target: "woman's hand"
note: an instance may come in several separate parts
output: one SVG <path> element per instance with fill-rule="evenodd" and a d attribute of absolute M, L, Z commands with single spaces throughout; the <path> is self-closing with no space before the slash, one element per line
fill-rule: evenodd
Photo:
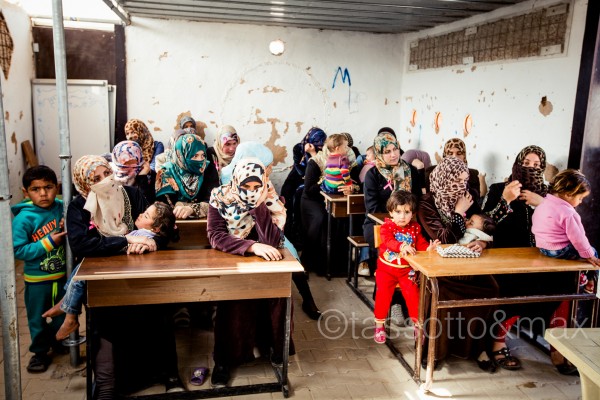
<path fill-rule="evenodd" d="M 503 191 L 502 196 L 508 204 L 509 204 L 520 196 L 522 184 L 519 181 L 515 180 L 506 185 Z"/>
<path fill-rule="evenodd" d="M 533 206 L 536 207 L 543 201 L 543 197 L 536 193 L 532 192 L 528 190 L 522 190 L 518 198 L 521 200 L 525 201 L 527 205 Z"/>
<path fill-rule="evenodd" d="M 146 247 L 146 250 L 152 252 L 157 250 L 157 246 L 155 241 L 152 239 L 147 237 L 139 236 L 126 235 L 127 240 L 129 245 L 142 245 Z"/>
<path fill-rule="evenodd" d="M 455 206 L 455 212 L 462 215 L 466 214 L 466 211 L 470 208 L 473 203 L 473 199 L 471 194 L 467 192 L 467 193 L 459 198 Z"/>
<path fill-rule="evenodd" d="M 148 246 L 144 244 L 140 243 L 131 243 L 133 244 L 128 244 L 127 250 L 127 254 L 142 254 L 149 250 Z"/>
<path fill-rule="evenodd" d="M 150 173 L 151 169 L 149 162 L 144 162 L 142 168 L 138 174 L 139 175 L 147 175 Z"/>
<path fill-rule="evenodd" d="M 348 195 L 353 193 L 353 186 L 351 185 L 346 185 L 338 187 L 338 191 L 347 196 Z"/>
<path fill-rule="evenodd" d="M 441 241 L 439 239 L 433 240 L 435 241 L 430 240 L 429 245 L 427 249 L 427 251 L 429 251 L 433 250 L 437 247 L 441 245 Z"/>
<path fill-rule="evenodd" d="M 178 202 L 175 206 L 173 210 L 173 214 L 175 215 L 176 219 L 186 219 L 191 216 L 194 212 L 194 211 L 191 206 L 184 205 Z"/>
<path fill-rule="evenodd" d="M 252 253 L 265 259 L 271 261 L 281 260 L 283 257 L 279 250 L 269 245 L 264 244 L 256 242 L 248 248 L 248 252 Z"/>
<path fill-rule="evenodd" d="M 465 246 L 473 251 L 480 253 L 487 247 L 487 242 L 482 241 L 478 240 L 476 240 L 468 244 Z"/>

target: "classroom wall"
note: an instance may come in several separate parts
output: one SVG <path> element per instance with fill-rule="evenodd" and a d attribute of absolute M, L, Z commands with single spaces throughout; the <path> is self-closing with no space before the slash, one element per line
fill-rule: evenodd
<path fill-rule="evenodd" d="M 229 124 L 237 129 L 242 141 L 256 140 L 268 145 L 275 153 L 274 181 L 278 186 L 285 179 L 292 164 L 291 149 L 313 125 L 318 125 L 328 133 L 350 132 L 360 150 L 366 150 L 380 126 L 398 125 L 400 110 L 400 93 L 403 52 L 402 40 L 396 35 L 381 35 L 364 33 L 186 21 L 133 18 L 131 26 L 126 27 L 128 118 L 141 118 L 147 123 L 155 138 L 167 142 L 181 115 L 189 114 L 206 125 L 205 134 L 208 144 L 212 146 L 218 126 Z M 272 56 L 267 47 L 273 39 L 282 39 L 286 45 L 284 55 Z"/>
<path fill-rule="evenodd" d="M 3 98 L 2 96 L 4 115 L 10 190 L 12 197 L 11 204 L 15 204 L 23 198 L 21 190 L 22 185 L 21 180 L 26 167 L 25 161 L 20 144 L 25 140 L 29 140 L 33 144 L 33 128 L 31 101 L 31 89 L 30 82 L 34 75 L 31 28 L 30 20 L 26 13 L 19 7 L 2 0 L 0 0 L 0 6 L 8 27 L 13 43 L 13 50 L 10 68 L 7 79 L 0 71 Z"/>
<path fill-rule="evenodd" d="M 436 152 L 441 155 L 444 142 L 451 138 L 459 137 L 467 143 L 469 166 L 487 174 L 486 179 L 488 184 L 501 181 L 509 175 L 516 155 L 526 145 L 537 144 L 546 150 L 548 161 L 559 169 L 566 169 L 580 60 L 587 1 L 576 0 L 571 3 L 571 22 L 567 29 L 568 41 L 567 49 L 564 55 L 496 62 L 414 71 L 409 71 L 408 56 L 410 43 L 429 35 L 433 36 L 528 12 L 533 8 L 546 7 L 557 4 L 556 0 L 541 0 L 525 2 L 490 13 L 432 29 L 402 36 L 405 51 L 400 53 L 405 59 L 401 70 L 402 80 L 399 88 L 401 95 L 400 134 L 402 148 L 420 148 L 426 150 L 433 156 Z M 472 114 L 473 126 L 470 134 L 464 135 L 463 124 L 466 114 Z M 543 95 L 552 105 L 552 111 L 545 116 L 539 108 Z M 434 119 L 436 111 L 442 115 L 439 133 L 434 132 Z M 411 120 L 413 109 L 417 112 L 416 124 L 412 127 Z"/>

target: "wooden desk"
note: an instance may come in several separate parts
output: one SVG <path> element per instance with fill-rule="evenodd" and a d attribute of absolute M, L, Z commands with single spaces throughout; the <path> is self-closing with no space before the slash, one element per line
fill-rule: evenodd
<path fill-rule="evenodd" d="M 320 191 L 325 200 L 325 206 L 327 213 L 328 222 L 327 227 L 326 250 L 326 276 L 328 280 L 331 280 L 331 268 L 330 264 L 331 258 L 332 240 L 331 235 L 333 218 L 340 218 L 348 216 L 347 209 L 347 199 L 345 195 L 341 194 L 330 194 Z"/>
<path fill-rule="evenodd" d="M 546 330 L 544 337 L 549 343 L 557 349 L 560 353 L 577 367 L 581 378 L 581 387 L 583 400 L 596 400 L 600 398 L 600 329 L 596 328 L 553 328 Z"/>
<path fill-rule="evenodd" d="M 389 213 L 371 213 L 367 214 L 367 217 L 374 221 L 376 224 L 381 225 L 384 223 L 384 219 L 386 218 L 390 218 L 390 217 Z"/>
<path fill-rule="evenodd" d="M 480 258 L 443 258 L 436 251 L 424 252 L 419 252 L 415 255 L 404 257 L 414 269 L 421 272 L 420 281 L 419 338 L 423 333 L 423 325 L 425 318 L 425 310 L 422 306 L 425 302 L 426 287 L 429 283 L 432 297 L 429 316 L 430 320 L 437 320 L 438 309 L 490 305 L 553 301 L 562 300 L 595 300 L 595 307 L 598 299 L 595 294 L 538 295 L 501 298 L 447 300 L 439 301 L 438 277 L 502 274 L 573 271 L 597 269 L 587 262 L 581 261 L 564 260 L 543 256 L 537 248 L 511 248 L 495 249 L 485 249 Z M 433 371 L 435 354 L 437 323 L 430 323 L 429 335 L 428 360 L 426 374 L 426 381 L 422 387 L 426 392 L 431 388 L 433 381 Z M 420 383 L 420 366 L 422 354 L 422 342 L 417 340 L 417 349 L 415 358 L 414 379 Z M 596 321 L 592 319 L 593 327 Z M 597 314 L 594 308 L 593 315 Z"/>
<path fill-rule="evenodd" d="M 282 250 L 285 259 L 278 261 L 268 261 L 256 256 L 245 257 L 233 255 L 212 249 L 201 249 L 197 250 L 166 250 L 140 255 L 121 255 L 106 257 L 89 257 L 84 260 L 74 280 L 87 280 L 88 307 L 98 307 L 189 302 L 267 298 L 287 298 L 285 339 L 284 343 L 283 366 L 277 373 L 278 383 L 232 387 L 218 390 L 218 395 L 242 394 L 281 390 L 286 398 L 289 393 L 287 375 L 289 352 L 291 317 L 291 273 L 303 271 L 302 267 L 287 249 Z M 91 365 L 88 363 L 88 398 L 91 399 L 92 376 Z M 91 340 L 87 340 L 87 354 L 92 354 Z M 90 329 L 91 321 L 86 329 Z M 164 393 L 157 397 L 165 397 Z"/>
<path fill-rule="evenodd" d="M 207 218 L 199 219 L 177 220 L 176 222 L 179 232 L 180 240 L 177 242 L 170 242 L 168 247 L 171 249 L 195 249 L 210 248 L 210 244 L 207 235 Z"/>

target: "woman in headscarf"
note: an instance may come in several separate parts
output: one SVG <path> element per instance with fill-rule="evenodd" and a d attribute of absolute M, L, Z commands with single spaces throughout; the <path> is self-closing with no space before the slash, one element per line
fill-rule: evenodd
<path fill-rule="evenodd" d="M 442 158 L 451 157 L 456 157 L 468 165 L 466 145 L 463 140 L 456 138 L 452 138 L 445 143 Z M 469 168 L 469 176 L 468 183 L 469 191 L 473 194 L 475 202 L 481 204 L 482 196 L 485 196 L 487 189 L 484 179 L 480 181 L 479 171 L 475 169 Z M 426 190 L 429 190 L 430 183 L 429 178 L 433 170 L 437 166 L 432 166 L 425 169 L 425 186 Z"/>
<path fill-rule="evenodd" d="M 323 273 L 327 270 L 325 262 L 327 262 L 326 251 L 327 212 L 326 212 L 324 199 L 321 193 L 321 183 L 324 178 L 324 173 L 328 157 L 341 142 L 342 146 L 334 151 L 347 156 L 353 181 L 358 181 L 359 170 L 356 166 L 356 159 L 352 150 L 347 147 L 347 140 L 343 134 L 333 134 L 328 137 L 322 150 L 309 159 L 306 169 L 300 207 L 304 238 L 303 249 L 301 257 L 303 266 L 307 269 Z M 329 266 L 329 270 L 342 269 L 347 269 L 347 261 L 346 257 L 347 251 L 343 249 L 347 244 L 346 238 L 349 227 L 341 221 L 335 221 L 335 228 L 346 231 L 346 235 L 338 235 L 332 234 L 332 241 L 333 253 L 341 255 L 328 261 L 337 263 Z M 339 193 L 347 195 L 360 190 L 357 184 L 340 186 Z M 340 247 L 336 252 L 335 247 Z"/>
<path fill-rule="evenodd" d="M 323 148 L 327 136 L 321 128 L 316 127 L 312 127 L 306 134 L 300 143 L 297 143 L 293 148 L 293 167 L 283 183 L 281 190 L 281 194 L 284 198 L 287 215 L 287 223 L 285 229 L 286 237 L 288 237 L 297 248 L 301 249 L 301 233 L 302 227 L 300 207 L 300 199 L 304 185 L 304 177 L 309 159 L 315 155 Z"/>
<path fill-rule="evenodd" d="M 190 116 L 184 116 L 180 121 L 179 123 L 181 131 L 187 128 L 191 128 L 196 129 L 196 121 Z"/>
<path fill-rule="evenodd" d="M 144 162 L 144 166 L 139 175 L 146 175 L 150 173 L 150 171 L 156 171 L 155 164 L 155 157 L 164 152 L 164 145 L 158 141 L 155 142 L 152 135 L 144 122 L 138 119 L 130 119 L 125 125 L 124 129 L 127 140 L 131 140 L 136 142 L 141 146 Z"/>
<path fill-rule="evenodd" d="M 176 218 L 185 219 L 191 216 L 198 218 L 205 218 L 208 208 L 208 200 L 212 189 L 218 185 L 218 177 L 213 163 L 206 159 L 206 146 L 204 142 L 199 136 L 192 134 L 185 134 L 178 137 L 174 146 L 170 151 L 168 160 L 158 172 L 156 183 L 156 199 L 171 205 Z"/>
<path fill-rule="evenodd" d="M 358 148 L 355 146 L 354 145 L 353 138 L 350 133 L 344 132 L 340 133 L 345 136 L 348 142 L 348 146 L 354 153 L 356 158 L 358 158 L 360 156 L 360 152 Z"/>
<path fill-rule="evenodd" d="M 130 391 L 148 384 L 148 380 L 166 375 L 167 390 L 184 390 L 178 375 L 175 336 L 169 328 L 161 308 L 136 306 L 101 309 L 94 310 L 94 324 L 95 328 L 94 349 L 98 352 L 93 356 L 97 399 L 114 399 L 117 390 Z M 114 179 L 110 164 L 101 156 L 82 156 L 73 166 L 73 182 L 79 193 L 68 206 L 66 224 L 70 247 L 78 264 L 84 257 L 114 255 L 126 252 L 138 254 L 154 250 L 165 245 L 166 241 L 160 238 L 142 240 L 126 234 L 134 228 L 134 222 L 150 205 L 137 188 L 118 184 Z M 124 330 L 129 335 L 123 336 Z M 131 342 L 130 337 L 137 337 Z"/>
<path fill-rule="evenodd" d="M 208 216 L 208 237 L 212 247 L 225 252 L 239 255 L 254 254 L 269 260 L 280 260 L 282 256 L 278 249 L 282 247 L 284 238 L 283 229 L 285 222 L 285 209 L 266 174 L 266 168 L 258 158 L 244 158 L 235 165 L 230 183 L 216 188 L 212 191 Z M 262 354 L 271 354 L 271 362 L 276 365 L 282 362 L 283 343 L 284 339 L 286 301 L 280 298 L 218 302 L 217 306 L 214 331 L 215 346 L 213 355 L 215 364 L 211 379 L 212 387 L 225 387 L 230 379 L 230 369 L 244 363 L 255 359 L 253 348 L 258 348 Z M 294 354 L 293 342 L 290 344 L 290 354 Z"/>
<path fill-rule="evenodd" d="M 472 215 L 482 213 L 478 203 L 473 200 L 473 195 L 468 189 L 467 183 L 469 175 L 468 166 L 457 157 L 445 157 L 435 169 L 430 176 L 430 192 L 422 196 L 418 211 L 418 219 L 428 237 L 432 240 L 438 239 L 444 244 L 456 244 L 466 231 L 466 219 Z M 486 333 L 487 323 L 491 316 L 492 307 L 469 307 L 440 310 L 438 327 L 440 327 L 435 357 L 436 362 L 443 360 L 450 354 L 463 358 L 474 358 L 482 368 L 492 368 L 492 364 L 486 355 L 489 337 Z M 448 300 L 470 298 L 492 298 L 498 295 L 498 285 L 491 275 L 466 276 L 438 278 L 439 292 L 439 300 Z M 491 244 L 477 239 L 465 246 L 479 253 Z M 463 335 L 456 335 L 460 331 Z"/>
<path fill-rule="evenodd" d="M 150 203 L 154 203 L 155 193 L 154 185 L 155 183 L 155 174 L 145 175 L 139 175 L 144 165 L 142 150 L 137 142 L 127 140 L 119 143 L 113 148 L 110 165 L 114 174 L 114 180 L 124 186 L 136 186 L 141 190 L 144 196 Z"/>
<path fill-rule="evenodd" d="M 258 158 L 266 168 L 266 175 L 268 179 L 272 171 L 273 154 L 271 150 L 263 144 L 256 142 L 246 142 L 239 145 L 237 149 L 234 157 L 230 164 L 221 171 L 221 181 L 224 186 L 232 181 L 232 173 L 239 161 L 248 158 Z M 308 282 L 308 275 L 304 272 L 297 272 L 292 274 L 292 278 L 303 300 L 302 309 L 312 320 L 318 320 L 321 314 L 314 301 Z M 284 246 L 300 261 L 297 251 L 291 242 L 286 238 L 284 238 Z M 286 219 L 286 225 L 290 221 Z"/>
<path fill-rule="evenodd" d="M 393 191 L 403 190 L 411 192 L 419 199 L 422 194 L 422 182 L 416 168 L 401 159 L 401 150 L 400 145 L 395 136 L 384 130 L 375 137 L 373 147 L 375 154 L 375 167 L 368 170 L 364 179 L 363 189 L 365 201 L 366 214 L 381 213 L 387 213 L 386 203 Z M 371 249 L 375 249 L 373 229 L 374 223 L 370 218 L 365 218 L 363 225 L 363 234 Z M 363 261 L 359 268 L 363 275 L 369 274 L 367 261 Z M 373 253 L 371 259 L 376 260 L 377 256 Z"/>
<path fill-rule="evenodd" d="M 511 247 L 536 247 L 535 238 L 532 232 L 532 217 L 536 207 L 542 202 L 547 193 L 548 188 L 544 181 L 544 174 L 546 167 L 546 154 L 540 146 L 530 145 L 520 150 L 513 164 L 512 171 L 507 182 L 492 183 L 483 204 L 483 210 L 496 220 L 496 230 L 494 236 L 494 246 L 504 248 Z M 559 307 L 560 302 L 543 302 L 500 306 L 502 326 L 495 334 L 492 349 L 499 365 L 506 369 L 512 370 L 520 368 L 520 361 L 510 354 L 505 342 L 505 336 L 519 317 L 542 320 L 545 324 L 534 324 L 531 328 L 541 333 L 548 327 L 552 314 Z M 547 273 L 543 274 L 502 274 L 494 276 L 500 287 L 500 296 L 543 295 L 563 293 L 575 286 L 576 275 L 572 273 Z M 553 361 L 561 373 L 573 373 L 577 370 L 568 364 L 558 353 L 552 355 Z M 571 287 L 568 282 L 572 282 Z"/>
<path fill-rule="evenodd" d="M 208 148 L 208 158 L 215 166 L 220 176 L 222 168 L 226 167 L 230 163 L 234 156 L 238 145 L 240 144 L 240 138 L 235 128 L 229 125 L 223 125 L 218 129 L 216 138 L 213 147 Z"/>
<path fill-rule="evenodd" d="M 417 170 L 420 176 L 421 181 L 425 183 L 425 170 L 431 167 L 431 161 L 430 157 L 428 153 L 424 151 L 416 149 L 410 149 L 405 152 L 401 157 L 407 163 L 414 166 Z M 427 193 L 424 187 L 423 189 L 423 193 Z"/>

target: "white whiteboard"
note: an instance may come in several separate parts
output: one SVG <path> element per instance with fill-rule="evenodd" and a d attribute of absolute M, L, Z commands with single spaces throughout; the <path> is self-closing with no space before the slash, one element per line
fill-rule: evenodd
<path fill-rule="evenodd" d="M 102 80 L 68 80 L 67 84 L 71 159 L 73 165 L 77 159 L 86 154 L 100 154 L 110 152 L 112 148 L 112 137 L 114 137 L 114 107 L 115 87 Z M 59 158 L 60 150 L 60 144 L 58 120 L 58 103 L 55 80 L 47 79 L 32 80 L 32 96 L 33 106 L 35 150 L 40 164 L 47 165 L 55 171 L 60 179 L 61 162 Z"/>

